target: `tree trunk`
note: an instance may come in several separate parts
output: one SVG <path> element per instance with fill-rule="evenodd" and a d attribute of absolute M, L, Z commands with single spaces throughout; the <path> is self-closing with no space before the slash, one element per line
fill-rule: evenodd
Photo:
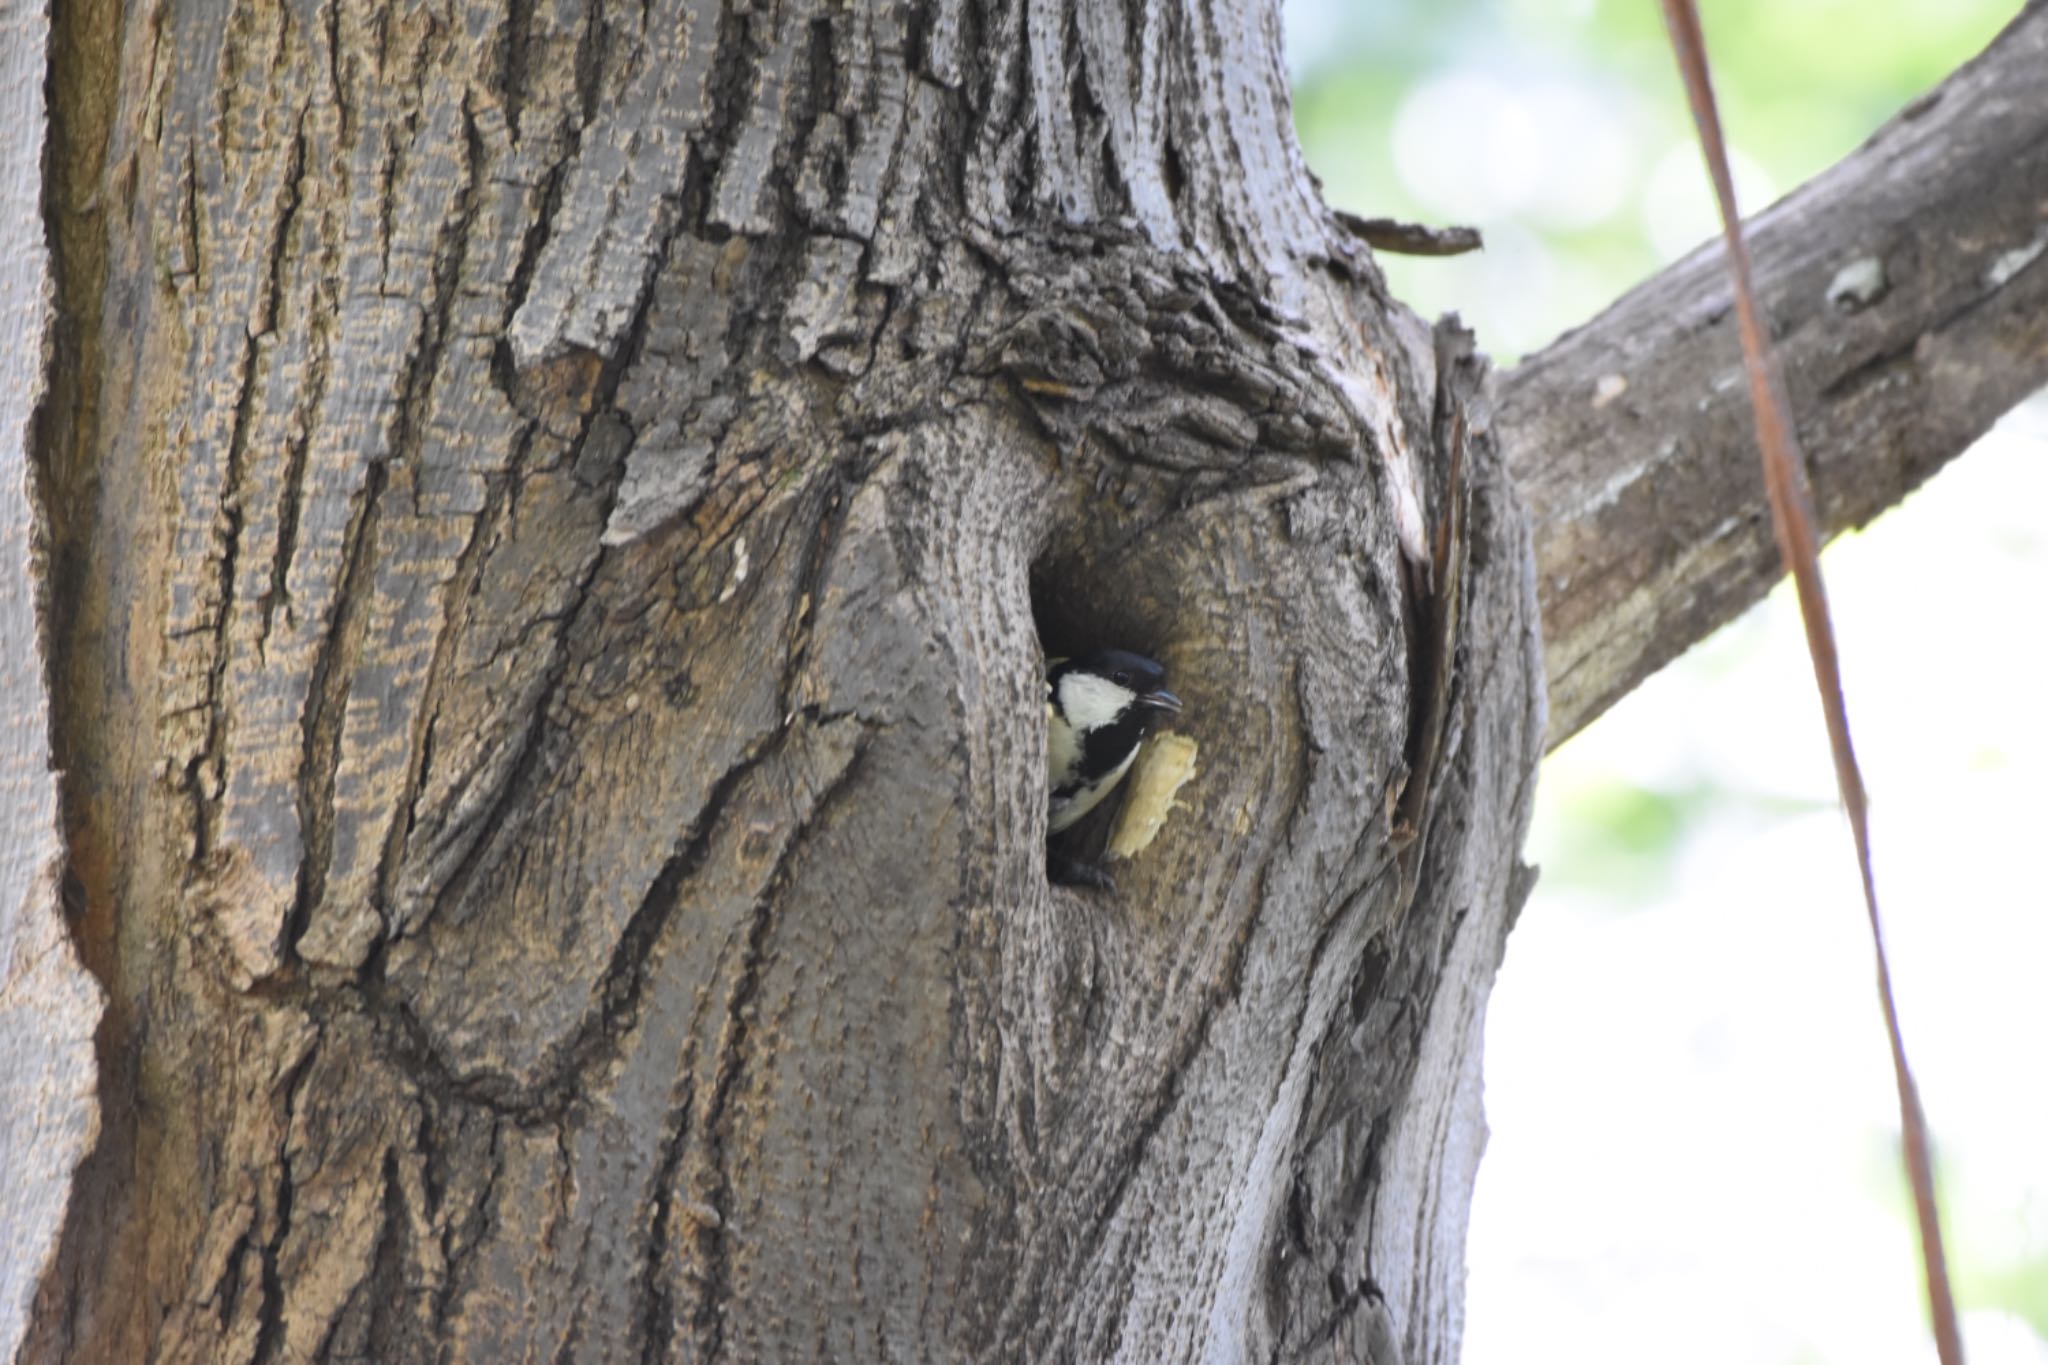
<path fill-rule="evenodd" d="M 47 193 L 59 321 L 36 472 L 46 526 L 52 731 L 83 959 L 108 995 L 98 1041 L 103 1129 L 49 1253 L 22 1360 L 1455 1359 L 1484 994 L 1525 881 L 1515 861 L 1544 727 L 1529 546 L 1462 337 L 1406 315 L 1311 188 L 1292 139 L 1274 17 L 1259 0 L 1102 3 L 647 5 L 78 1 L 57 16 Z M 1087 643 L 1148 650 L 1168 664 L 1199 766 L 1164 834 L 1099 895 L 1046 883 L 1042 659 Z"/>

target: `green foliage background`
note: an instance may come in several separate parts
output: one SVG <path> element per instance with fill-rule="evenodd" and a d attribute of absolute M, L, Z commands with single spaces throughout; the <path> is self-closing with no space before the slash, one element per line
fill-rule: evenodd
<path fill-rule="evenodd" d="M 1631 185 L 1609 211 L 1579 222 L 1575 206 L 1502 203 L 1475 218 L 1491 241 L 1532 239 L 1543 252 L 1537 279 L 1522 279 L 1518 298 L 1489 303 L 1485 288 L 1500 286 L 1481 261 L 1386 260 L 1396 291 L 1427 313 L 1460 310 L 1496 357 L 1510 360 L 1570 326 L 1669 259 L 1643 225 L 1663 185 L 1650 184 L 1651 170 L 1675 153 L 1691 172 L 1698 161 L 1656 0 L 1290 0 L 1286 7 L 1299 134 L 1332 203 L 1368 215 L 1443 223 L 1445 206 L 1400 173 L 1395 157 L 1395 125 L 1404 108 L 1433 83 L 1456 76 L 1493 86 L 1507 97 L 1508 138 L 1547 163 L 1538 174 L 1565 191 L 1586 177 L 1588 146 L 1572 139 L 1574 122 L 1543 124 L 1545 98 L 1564 90 L 1585 103 L 1589 121 L 1620 137 L 1616 164 L 1599 168 Z M 1707 0 L 1702 9 L 1722 112 L 1735 152 L 1750 163 L 1749 212 L 1828 166 L 1985 45 L 2018 9 L 2012 0 Z M 1413 132 L 1466 181 L 1471 202 L 1485 203 L 1486 131 L 1446 126 Z M 1700 239 L 1713 229 L 1702 185 L 1692 174 L 1683 183 Z"/>

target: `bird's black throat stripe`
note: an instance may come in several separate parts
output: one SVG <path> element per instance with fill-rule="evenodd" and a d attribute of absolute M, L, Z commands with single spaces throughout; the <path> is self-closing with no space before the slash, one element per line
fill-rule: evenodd
<path fill-rule="evenodd" d="M 1144 737 L 1150 718 L 1147 709 L 1133 705 L 1113 722 L 1090 731 L 1082 739 L 1083 784 L 1098 780 L 1116 769 L 1135 749 Z"/>

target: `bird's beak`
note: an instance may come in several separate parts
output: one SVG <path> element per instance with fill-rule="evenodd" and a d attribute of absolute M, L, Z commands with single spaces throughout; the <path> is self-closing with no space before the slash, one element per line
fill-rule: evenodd
<path fill-rule="evenodd" d="M 1137 700 L 1140 705 L 1175 714 L 1181 713 L 1183 706 L 1181 700 L 1171 692 L 1163 688 L 1152 692 L 1140 695 Z"/>

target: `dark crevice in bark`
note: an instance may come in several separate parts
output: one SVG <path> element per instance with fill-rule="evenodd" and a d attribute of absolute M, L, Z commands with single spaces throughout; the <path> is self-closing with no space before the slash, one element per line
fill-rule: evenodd
<path fill-rule="evenodd" d="M 701 1281 L 700 1302 L 692 1324 L 701 1342 L 701 1359 L 716 1360 L 722 1354 L 730 1288 L 728 1239 L 731 1235 L 732 1177 L 726 1161 L 727 1113 L 748 1061 L 752 1011 L 767 961 L 767 944 L 777 905 L 786 900 L 791 867 L 804 849 L 806 834 L 823 820 L 841 793 L 859 783 L 868 742 L 864 734 L 846 763 L 824 789 L 815 793 L 796 827 L 788 834 L 754 907 L 739 968 L 731 991 L 701 1134 L 709 1173 L 711 1216 L 695 1219 L 697 1257 L 690 1273 Z M 665 1230 L 675 1192 L 671 1182 L 657 1187 L 657 1220 Z M 650 1337 L 647 1360 L 666 1358 L 653 1350 L 657 1338 Z"/>
<path fill-rule="evenodd" d="M 530 57 L 535 0 L 506 0 L 500 47 L 501 62 L 497 84 L 503 103 L 509 141 L 515 149 L 519 146 L 522 134 L 522 120 L 531 76 Z"/>
<path fill-rule="evenodd" d="M 522 387 L 509 338 L 512 321 L 528 298 L 536 269 L 559 215 L 569 172 L 578 154 L 579 129 L 572 128 L 568 135 L 569 143 L 542 175 L 534 215 L 521 236 L 520 249 L 504 291 L 504 302 L 497 340 L 492 350 L 491 374 L 502 397 L 517 410 Z"/>
<path fill-rule="evenodd" d="M 495 1119 L 529 1127 L 559 1122 L 568 1105 L 557 1095 L 538 1097 L 504 1084 L 494 1077 L 457 1074 L 440 1059 L 429 1032 L 413 1012 L 410 1004 L 381 982 L 373 979 L 357 987 L 362 1009 L 378 1026 L 383 1056 L 412 1081 L 419 1093 L 451 1106 L 471 1105 Z"/>
<path fill-rule="evenodd" d="M 277 1226 L 274 1236 L 260 1248 L 261 1282 L 261 1300 L 259 1304 L 259 1328 L 252 1356 L 255 1365 L 262 1365 L 279 1359 L 284 1330 L 283 1311 L 284 1287 L 278 1264 L 282 1243 L 290 1228 L 292 1197 L 288 1161 L 280 1157 L 282 1176 L 275 1193 Z"/>
<path fill-rule="evenodd" d="M 381 284 L 392 279 L 391 251 L 394 239 L 402 229 L 393 221 L 399 210 L 398 195 L 388 188 L 376 201 L 378 256 L 376 274 Z M 405 183 L 405 161 L 404 138 L 408 130 L 386 126 L 382 133 L 379 162 L 371 178 L 373 183 L 388 187 L 396 187 Z M 345 197 L 348 193 L 348 172 L 344 168 L 340 189 Z M 411 383 L 415 367 L 408 367 L 407 382 Z M 438 258 L 439 242 L 435 251 Z"/>
<path fill-rule="evenodd" d="M 341 69 L 343 46 L 340 36 L 340 19 L 343 0 L 329 0 L 319 8 L 324 29 L 329 89 L 337 112 L 339 145 L 345 147 L 353 142 L 356 114 L 347 97 L 347 88 Z"/>
<path fill-rule="evenodd" d="M 1009 207 L 1024 196 L 1022 190 L 1030 169 L 1024 164 L 1031 156 L 1029 119 L 1018 116 L 1029 97 L 1029 60 L 1024 40 L 1025 6 L 1012 0 L 991 17 L 981 5 L 968 7 L 983 19 L 984 45 L 975 64 L 978 77 L 970 76 L 966 87 L 972 109 L 980 118 L 968 120 L 975 130 L 974 147 L 964 159 L 963 210 L 969 220 L 999 222 L 1007 219 Z"/>
<path fill-rule="evenodd" d="M 801 713 L 814 723 L 821 718 L 815 705 L 799 708 L 793 704 L 799 675 L 809 653 L 815 609 L 844 533 L 848 493 L 859 485 L 864 458 L 859 450 L 841 457 L 823 477 L 822 506 L 815 516 L 788 517 L 769 561 L 780 557 L 793 529 L 814 526 L 802 545 L 790 610 L 783 633 L 783 660 L 777 687 L 777 714 L 787 718 Z"/>
<path fill-rule="evenodd" d="M 428 1358 L 427 1343 L 417 1339 L 416 1294 L 421 1287 L 411 1281 L 409 1270 L 420 1258 L 410 1244 L 408 1215 L 396 1150 L 387 1150 L 382 1165 L 383 1198 L 381 1227 L 372 1252 L 370 1271 L 357 1291 L 361 1311 L 367 1318 L 366 1337 L 373 1360 L 392 1361 Z"/>
<path fill-rule="evenodd" d="M 274 1228 L 261 1245 L 261 1301 L 259 1307 L 259 1328 L 251 1359 L 258 1365 L 277 1360 L 283 1344 L 284 1323 L 283 1316 L 284 1284 L 279 1262 L 282 1249 L 291 1231 L 296 1190 L 289 1151 L 292 1122 L 299 1109 L 303 1088 L 323 1041 L 317 1038 L 280 1079 L 279 1140 L 275 1181 L 272 1188 Z"/>
<path fill-rule="evenodd" d="M 486 1179 L 480 1197 L 458 1208 L 451 1198 L 452 1148 L 440 1130 L 441 1110 L 453 1103 L 447 1097 L 427 1093 L 394 1062 L 393 1067 L 411 1085 L 418 1114 L 416 1157 L 419 1176 L 419 1213 L 427 1245 L 421 1246 L 421 1228 L 408 1221 L 405 1256 L 393 1264 L 418 1307 L 411 1329 L 422 1343 L 419 1355 L 432 1355 L 431 1344 L 446 1336 L 451 1296 L 464 1268 L 459 1240 L 485 1220 L 492 1188 Z M 431 1282 L 421 1283 L 415 1269 L 431 1259 L 438 1259 L 440 1273 Z M 473 1111 L 472 1120 L 495 1124 L 495 1116 Z M 379 1029 L 380 1046 L 389 1031 L 373 1018 Z M 473 1143 L 462 1154 L 475 1160 Z"/>
<path fill-rule="evenodd" d="M 422 932 L 445 905 L 466 895 L 489 843 L 484 833 L 507 818 L 516 799 L 525 792 L 539 759 L 549 703 L 567 667 L 562 644 L 595 575 L 599 557 L 594 556 L 566 611 L 553 623 L 557 637 L 549 657 L 547 677 L 515 740 L 516 752 L 490 808 L 472 818 L 468 847 L 451 872 L 440 880 L 425 913 L 394 926 L 374 944 L 364 970 L 366 980 L 381 983 L 385 980 L 386 954 L 394 939 Z M 467 623 L 466 612 L 451 605 L 468 599 L 489 562 L 490 539 L 501 532 L 510 514 L 511 491 L 529 454 L 538 424 L 530 421 L 520 428 L 509 469 L 493 483 L 485 506 L 472 523 L 472 535 L 457 563 L 460 567 L 447 588 L 451 602 L 422 693 L 421 714 L 426 718 L 427 740 L 423 740 L 419 766 L 404 799 L 408 816 L 402 824 L 404 838 L 410 840 L 420 792 L 428 771 L 432 728 L 439 717 L 440 698 L 449 678 L 454 640 Z M 398 866 L 396 853 L 387 866 Z"/>
<path fill-rule="evenodd" d="M 248 1286 L 244 1284 L 243 1267 L 246 1253 L 258 1248 L 251 1228 L 236 1239 L 224 1257 L 222 1278 L 212 1287 L 213 1304 L 216 1309 L 215 1320 L 217 1325 L 223 1327 L 235 1319 L 242 1293 Z"/>
<path fill-rule="evenodd" d="M 1340 1332 L 1345 1332 L 1359 1312 L 1373 1312 L 1383 1301 L 1383 1297 L 1369 1279 L 1360 1277 L 1346 1284 L 1338 1271 L 1332 1270 L 1329 1279 L 1331 1307 L 1293 1348 L 1275 1358 L 1291 1361 L 1314 1361 L 1328 1359 Z M 1389 1360 L 1375 1354 L 1368 1354 L 1363 1365 L 1402 1365 L 1398 1359 Z"/>
<path fill-rule="evenodd" d="M 204 746 L 186 763 L 181 784 L 189 799 L 193 833 L 191 862 L 202 866 L 211 851 L 213 799 L 207 793 L 209 771 L 220 755 L 228 718 L 219 702 L 228 665 L 230 605 L 234 587 L 241 527 L 240 513 L 224 498 L 222 551 L 219 562 L 220 598 L 212 628 L 215 648 L 202 704 L 208 716 Z M 236 489 L 237 456 L 254 399 L 257 346 L 253 337 L 246 345 L 227 464 L 228 473 L 224 491 L 230 500 Z"/>
<path fill-rule="evenodd" d="M 693 830 L 661 870 L 621 934 L 600 987 L 601 1010 L 569 1044 L 557 1069 L 565 1085 L 607 1061 L 638 1014 L 652 949 L 682 902 L 682 890 L 704 864 L 727 810 L 742 782 L 760 767 L 780 756 L 791 732 L 785 729 L 759 738 L 716 783 Z"/>
<path fill-rule="evenodd" d="M 715 38 L 717 57 L 709 76 L 708 93 L 709 112 L 703 126 L 692 138 L 692 151 L 706 165 L 702 194 L 694 197 L 698 205 L 689 220 L 693 234 L 707 241 L 722 241 L 731 235 L 728 229 L 711 221 L 711 186 L 732 151 L 751 101 L 751 77 L 768 51 L 756 33 L 769 26 L 727 5 L 721 11 Z"/>
<path fill-rule="evenodd" d="M 318 324 L 308 330 L 317 348 L 308 369 L 308 390 L 303 403 L 305 418 L 288 440 L 285 475 L 280 486 L 276 514 L 278 523 L 277 544 L 271 565 L 269 585 L 256 601 L 260 622 L 256 637 L 259 650 L 270 637 L 276 607 L 282 602 L 290 612 L 289 571 L 296 549 L 308 452 L 323 411 L 332 364 L 331 330 Z"/>
<path fill-rule="evenodd" d="M 639 1326 L 642 1362 L 653 1365 L 673 1358 L 676 1317 L 669 1275 L 664 1273 L 666 1251 L 673 1243 L 672 1221 L 684 1192 L 677 1189 L 678 1172 L 691 1132 L 689 1117 L 693 1099 L 691 1087 L 678 1081 L 679 1098 L 672 1106 L 664 1126 L 660 1157 L 652 1184 L 653 1208 L 638 1278 L 638 1290 L 642 1308 Z M 679 1061 L 679 1077 L 689 1077 L 695 1070 L 694 1050 L 688 1050 Z M 685 1216 L 702 1220 L 718 1217 L 715 1209 L 690 1210 Z"/>
<path fill-rule="evenodd" d="M 793 5 L 791 11 L 776 16 L 735 14 L 730 6 L 722 11 L 718 37 L 718 54 L 709 82 L 711 114 L 692 142 L 713 168 L 712 200 L 702 221 L 694 225 L 697 235 L 714 242 L 735 234 L 768 243 L 794 234 L 775 230 L 788 224 L 793 200 L 792 148 L 809 134 L 813 112 L 794 93 L 785 107 L 762 173 L 758 202 L 766 207 L 766 221 L 756 225 L 745 222 L 751 215 L 743 210 L 726 217 L 721 211 L 719 184 L 742 153 L 741 145 L 753 123 L 756 78 L 775 67 L 785 43 L 793 50 L 782 78 L 795 91 L 812 79 L 802 58 L 810 48 L 800 35 L 778 31 L 807 22 Z"/>
<path fill-rule="evenodd" d="M 194 865 L 203 865 L 211 848 L 214 798 L 207 796 L 208 769 L 220 763 L 229 713 L 223 694 L 232 648 L 231 637 L 243 515 L 241 508 L 249 432 L 259 383 L 262 337 L 276 333 L 291 245 L 291 230 L 303 200 L 301 184 L 305 171 L 305 109 L 298 110 L 280 190 L 281 201 L 266 260 L 266 283 L 260 327 L 247 337 L 240 368 L 235 407 L 225 458 L 220 513 L 224 527 L 218 571 L 218 596 L 213 623 L 214 649 L 205 694 L 207 725 L 204 747 L 187 765 L 183 781 L 192 804 Z"/>
<path fill-rule="evenodd" d="M 394 820 L 378 868 L 375 885 L 376 904 L 388 912 L 393 903 L 392 879 L 401 865 L 416 824 L 419 796 L 434 765 L 436 726 L 448 684 L 458 636 L 469 623 L 471 600 L 487 562 L 493 538 L 502 532 L 515 483 L 530 453 L 538 424 L 528 420 L 518 428 L 504 472 L 487 480 L 483 504 L 469 523 L 469 532 L 443 591 L 440 625 L 426 668 L 415 719 L 414 760 L 396 800 L 404 818 Z M 374 942 L 361 973 L 368 980 L 382 980 L 385 956 L 392 942 L 416 927 L 387 919 L 387 932 Z"/>
<path fill-rule="evenodd" d="M 787 111 L 786 133 L 790 164 L 810 170 L 817 183 L 806 185 L 801 171 L 792 178 L 791 195 L 774 197 L 776 202 L 793 208 L 813 231 L 829 231 L 824 209 L 839 200 L 845 189 L 846 130 L 836 112 L 840 102 L 842 77 L 836 61 L 837 26 L 861 21 L 850 15 L 813 14 L 806 22 L 807 36 L 802 67 L 808 99 Z M 804 211 L 813 204 L 816 212 Z"/>
<path fill-rule="evenodd" d="M 373 583 L 382 510 L 379 504 L 389 481 L 389 457 L 372 460 L 343 538 L 342 573 L 328 630 L 324 633 L 310 670 L 301 729 L 302 741 L 295 795 L 303 842 L 294 897 L 281 938 L 289 962 L 297 962 L 297 945 L 324 896 L 332 849 L 334 787 L 341 761 L 347 705 L 355 666 L 361 659 L 374 597 Z"/>
<path fill-rule="evenodd" d="M 1060 36 L 1061 67 L 1067 79 L 1060 95 L 1066 127 L 1062 136 L 1072 138 L 1071 163 L 1061 168 L 1058 178 L 1067 182 L 1087 200 L 1087 217 L 1112 219 L 1130 210 L 1113 174 L 1114 146 L 1104 125 L 1105 103 L 1092 84 L 1092 75 L 1080 37 L 1078 5 L 1062 5 Z"/>
<path fill-rule="evenodd" d="M 486 1176 L 469 1207 L 451 1212 L 444 1201 L 437 1210 L 447 1271 L 438 1289 L 434 1318 L 438 1324 L 449 1320 L 455 1286 L 466 1279 L 477 1248 L 484 1246 L 497 1225 L 492 1213 L 498 1206 L 498 1186 L 504 1163 L 503 1140 L 507 1120 L 486 1110 L 479 1110 L 489 1127 L 488 1150 L 484 1158 Z M 453 1182 L 443 1179 L 444 1186 Z"/>
<path fill-rule="evenodd" d="M 682 900 L 682 890 L 703 864 L 733 796 L 747 776 L 781 754 L 792 732 L 785 729 L 761 735 L 714 785 L 693 830 L 663 866 L 620 933 L 596 992 L 598 1008 L 560 1049 L 541 1082 L 524 1086 L 497 1075 L 456 1076 L 439 1061 L 429 1036 L 406 1004 L 379 988 L 365 994 L 398 1021 L 410 1043 L 411 1065 L 428 1068 L 419 1078 L 424 1089 L 443 1088 L 525 1125 L 566 1123 L 583 1081 L 610 1063 L 639 1013 L 650 954 Z M 507 783 L 508 792 L 528 793 L 528 783 Z"/>
<path fill-rule="evenodd" d="M 307 454 L 319 425 L 332 366 L 333 320 L 331 312 L 309 306 L 306 330 L 314 349 L 307 371 L 307 391 L 298 404 L 304 415 L 287 444 L 287 468 L 279 490 L 277 510 L 278 532 L 268 585 L 256 601 L 260 621 L 255 646 L 262 651 L 269 640 L 276 607 L 281 602 L 289 606 L 288 574 L 297 544 Z M 287 173 L 292 189 L 291 205 L 277 229 L 266 334 L 275 334 L 285 291 L 284 271 L 289 240 L 303 196 L 300 187 L 307 157 L 306 110 L 302 110 L 297 122 L 291 169 Z M 349 122 L 338 71 L 331 72 L 335 103 L 342 113 L 341 145 L 347 145 Z M 338 2 L 324 7 L 331 44 Z M 320 262 L 323 277 L 335 266 L 331 251 Z M 322 282 L 309 282 L 308 295 L 317 301 L 322 291 Z M 223 585 L 223 604 L 233 603 L 232 581 Z M 196 243 L 199 235 L 196 221 L 191 232 Z M 240 481 L 231 474 L 230 484 Z"/>
<path fill-rule="evenodd" d="M 504 473 L 489 481 L 485 507 L 472 519 L 470 534 L 445 591 L 441 630 L 422 691 L 420 760 L 403 796 L 408 816 L 387 855 L 378 885 L 385 888 L 411 834 L 416 802 L 427 773 L 428 739 L 447 684 L 453 649 L 479 576 L 489 567 L 491 541 L 507 524 L 517 485 L 548 414 L 518 369 L 506 336 L 526 295 L 560 209 L 569 172 L 580 152 L 580 138 L 592 115 L 600 63 L 586 60 L 601 28 L 602 5 L 593 5 L 577 63 L 586 118 L 568 125 L 568 144 L 543 176 L 537 212 L 527 228 L 505 292 L 500 338 L 491 351 L 490 370 L 495 386 L 511 408 L 527 418 L 513 438 Z M 527 789 L 548 730 L 548 712 L 569 664 L 564 650 L 605 558 L 600 550 L 591 554 L 567 607 L 554 622 L 555 638 L 538 691 L 491 809 L 472 821 L 479 831 L 497 826 Z M 585 408 L 563 458 L 571 466 L 589 438 L 595 415 L 612 412 L 619 384 L 643 334 L 652 289 L 643 289 L 625 345 L 601 368 L 594 398 Z M 437 917 L 442 907 L 466 892 L 490 841 L 474 835 L 453 873 L 440 881 L 426 913 L 399 931 L 416 934 Z M 470 182 L 464 193 L 465 218 L 473 217 L 478 181 L 487 174 L 487 151 L 464 99 L 464 130 L 469 142 Z M 592 491 L 609 506 L 628 452 L 622 451 L 606 473 L 604 487 Z M 443 336 L 459 271 L 459 261 L 439 309 Z M 382 980 L 382 939 L 370 966 L 374 978 Z M 671 233 L 656 258 L 665 262 L 674 238 Z"/>
<path fill-rule="evenodd" d="M 564 161 L 570 164 L 581 154 L 581 134 L 599 122 L 611 41 L 608 7 L 604 0 L 594 0 L 585 9 L 585 25 L 575 52 L 573 72 L 579 118 L 564 123 L 569 145 L 564 150 Z"/>
<path fill-rule="evenodd" d="M 621 384 L 641 358 L 646 341 L 648 324 L 661 272 L 671 264 L 677 242 L 684 236 L 686 225 L 683 214 L 672 206 L 670 222 L 651 255 L 634 301 L 632 317 L 613 351 L 601 367 L 592 413 L 615 412 Z M 683 176 L 683 191 L 675 197 L 679 203 L 703 197 L 709 174 L 702 160 L 693 150 Z M 604 511 L 608 520 L 625 462 L 623 451 L 618 462 L 619 472 L 606 482 Z M 578 449 L 590 433 L 590 421 L 586 418 L 577 441 Z"/>

